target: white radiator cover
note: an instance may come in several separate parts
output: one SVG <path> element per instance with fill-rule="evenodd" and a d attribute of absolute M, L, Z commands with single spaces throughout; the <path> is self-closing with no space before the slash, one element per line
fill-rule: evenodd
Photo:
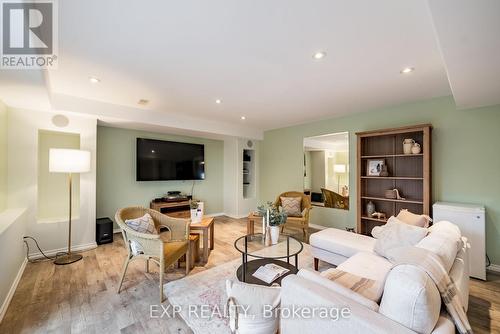
<path fill-rule="evenodd" d="M 459 203 L 437 202 L 433 206 L 433 218 L 434 222 L 445 220 L 449 221 L 459 227 L 463 236 L 467 238 L 471 246 L 470 253 L 470 276 L 479 279 L 486 280 L 486 252 L 485 229 L 485 206 Z"/>

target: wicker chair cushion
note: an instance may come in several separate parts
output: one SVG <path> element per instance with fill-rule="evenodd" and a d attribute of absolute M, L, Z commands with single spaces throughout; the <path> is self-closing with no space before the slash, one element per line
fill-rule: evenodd
<path fill-rule="evenodd" d="M 298 217 L 302 216 L 301 207 L 302 198 L 300 197 L 281 197 L 281 204 L 283 212 L 288 216 L 293 217 Z"/>
<path fill-rule="evenodd" d="M 138 218 L 125 220 L 125 224 L 132 229 L 140 233 L 157 234 L 157 231 L 153 219 L 149 213 L 147 213 L 143 216 Z"/>
<path fill-rule="evenodd" d="M 186 253 L 189 245 L 188 241 L 170 241 L 172 242 L 168 242 L 164 243 L 164 255 L 165 267 L 167 267 L 176 262 L 182 255 Z"/>

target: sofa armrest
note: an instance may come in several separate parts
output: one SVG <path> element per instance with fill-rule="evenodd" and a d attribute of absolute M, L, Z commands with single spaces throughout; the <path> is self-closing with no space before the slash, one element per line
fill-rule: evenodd
<path fill-rule="evenodd" d="M 282 280 L 281 303 L 281 332 L 289 334 L 320 333 L 399 333 L 415 333 L 403 326 L 370 309 L 315 282 L 296 275 L 290 275 Z M 292 312 L 298 308 L 307 309 L 315 313 L 316 317 L 306 313 L 300 313 L 304 316 L 299 316 Z M 348 317 L 342 318 L 340 313 L 348 309 Z M 324 318 L 325 313 L 320 310 L 328 310 L 328 316 Z"/>

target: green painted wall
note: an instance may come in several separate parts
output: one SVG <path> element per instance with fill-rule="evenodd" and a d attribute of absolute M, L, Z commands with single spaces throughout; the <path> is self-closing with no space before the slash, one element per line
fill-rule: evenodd
<path fill-rule="evenodd" d="M 0 101 L 0 213 L 6 208 L 7 200 L 7 109 L 5 105 Z"/>
<path fill-rule="evenodd" d="M 463 110 L 456 110 L 452 97 L 445 97 L 362 113 L 348 115 L 302 125 L 267 131 L 265 133 L 261 148 L 261 201 L 274 199 L 277 193 L 288 190 L 300 190 L 303 186 L 303 138 L 313 136 L 344 131 L 349 131 L 350 149 L 349 154 L 350 160 L 351 209 L 347 211 L 334 209 L 314 208 L 311 213 L 311 223 L 321 225 L 342 228 L 355 225 L 356 214 L 355 210 L 356 144 L 355 132 L 424 123 L 431 123 L 434 127 L 432 139 L 433 143 L 432 179 L 433 201 L 447 201 L 483 204 L 487 211 L 487 251 L 493 263 L 500 264 L 500 151 L 497 146 L 500 142 L 500 106 Z"/>
<path fill-rule="evenodd" d="M 113 219 L 117 210 L 122 207 L 139 205 L 149 207 L 149 202 L 154 198 L 162 196 L 170 190 L 178 190 L 190 194 L 193 181 L 158 181 L 136 182 L 136 137 L 204 144 L 205 148 L 205 167 L 206 179 L 201 181 L 195 181 L 194 197 L 205 202 L 205 213 L 210 214 L 223 212 L 223 141 L 213 140 L 147 132 L 98 126 L 97 135 L 97 217 L 109 217 Z"/>

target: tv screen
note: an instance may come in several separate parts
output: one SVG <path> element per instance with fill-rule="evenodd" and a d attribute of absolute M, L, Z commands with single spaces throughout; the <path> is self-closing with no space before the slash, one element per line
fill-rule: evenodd
<path fill-rule="evenodd" d="M 137 150 L 136 177 L 137 181 L 155 181 L 178 180 L 201 180 L 205 178 L 204 167 L 204 145 L 139 138 L 137 138 Z"/>

